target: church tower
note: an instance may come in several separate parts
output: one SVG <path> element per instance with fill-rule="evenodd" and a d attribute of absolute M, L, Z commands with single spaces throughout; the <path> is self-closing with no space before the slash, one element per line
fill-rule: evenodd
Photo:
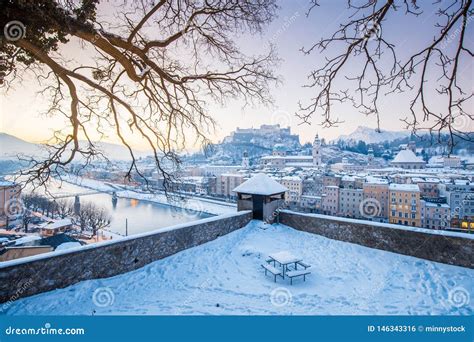
<path fill-rule="evenodd" d="M 371 165 L 373 163 L 374 159 L 374 152 L 372 148 L 370 147 L 368 150 L 368 164 Z"/>
<path fill-rule="evenodd" d="M 312 154 L 313 160 L 313 164 L 314 166 L 319 167 L 322 165 L 321 150 L 321 142 L 319 138 L 318 134 L 316 134 L 313 144 Z"/>
<path fill-rule="evenodd" d="M 242 161 L 242 167 L 246 169 L 248 169 L 250 166 L 250 161 L 248 156 L 248 152 L 246 151 L 244 151 Z"/>

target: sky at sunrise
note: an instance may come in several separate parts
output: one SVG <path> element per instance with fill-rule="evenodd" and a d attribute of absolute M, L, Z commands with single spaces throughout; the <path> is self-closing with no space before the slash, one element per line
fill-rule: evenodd
<path fill-rule="evenodd" d="M 292 1 L 280 1 L 280 7 L 277 18 L 267 27 L 262 35 L 253 36 L 247 35 L 236 37 L 238 44 L 247 55 L 267 52 L 270 44 L 274 45 L 281 60 L 276 67 L 276 74 L 281 75 L 281 82 L 271 90 L 275 103 L 272 107 L 252 106 L 242 107 L 242 103 L 237 100 L 230 100 L 223 106 L 208 102 L 208 109 L 219 125 L 209 134 L 214 142 L 218 142 L 236 128 L 257 127 L 262 124 L 278 124 L 291 127 L 292 131 L 300 135 L 302 143 L 313 140 L 315 133 L 329 140 L 337 137 L 342 134 L 349 134 L 359 126 L 376 127 L 375 117 L 362 115 L 348 103 L 335 106 L 332 114 L 344 122 L 337 127 L 323 128 L 318 125 L 322 119 L 318 116 L 313 117 L 311 125 L 304 124 L 294 115 L 298 108 L 298 102 L 307 103 L 315 93 L 315 89 L 302 87 L 308 82 L 307 77 L 311 70 L 322 65 L 326 56 L 318 51 L 305 55 L 299 50 L 303 47 L 309 47 L 323 37 L 331 35 L 352 12 L 347 10 L 347 1 L 321 1 L 320 6 L 313 9 L 309 16 L 305 15 L 310 7 L 309 0 L 296 0 Z M 0 131 L 34 142 L 44 141 L 50 137 L 54 129 L 59 129 L 65 125 L 64 117 L 46 117 L 43 113 L 47 104 L 45 96 L 37 93 L 40 88 L 35 77 L 30 74 L 24 78 L 22 82 L 15 82 L 9 91 L 1 90 L 0 107 L 2 113 L 0 127 Z M 433 26 L 439 19 L 436 14 L 436 8 L 425 1 L 422 16 L 405 16 L 403 10 L 393 13 L 384 27 L 384 33 L 389 41 L 401 48 L 401 57 L 417 51 L 423 44 L 432 40 L 438 29 Z M 404 124 L 399 120 L 407 116 L 410 96 L 396 94 L 388 96 L 384 96 L 380 103 L 381 128 L 388 130 L 404 130 Z M 63 47 L 63 51 L 79 61 L 83 58 L 87 58 L 89 52 L 77 42 L 72 41 Z M 472 58 L 465 66 L 462 73 L 466 87 L 472 91 L 474 75 Z M 107 6 L 99 10 L 111 16 L 117 10 Z M 468 30 L 470 43 L 474 43 L 473 27 L 469 25 Z M 141 149 L 145 144 L 136 138 L 134 145 Z M 105 141 L 117 143 L 111 134 Z M 466 130 L 474 131 L 471 121 Z M 356 69 L 360 66 L 355 62 L 350 66 Z M 341 80 L 341 86 L 345 86 L 345 80 Z M 189 146 L 191 150 L 197 147 Z"/>

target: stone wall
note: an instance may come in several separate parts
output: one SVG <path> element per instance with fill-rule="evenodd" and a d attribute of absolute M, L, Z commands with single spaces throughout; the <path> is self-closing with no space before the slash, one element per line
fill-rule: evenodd
<path fill-rule="evenodd" d="M 408 227 L 398 225 L 355 220 L 315 214 L 302 214 L 284 210 L 279 213 L 279 222 L 299 230 L 320 235 L 332 239 L 358 244 L 364 246 L 416 257 L 447 264 L 456 265 L 470 268 L 474 268 L 474 236 L 469 234 Z"/>
<path fill-rule="evenodd" d="M 252 218 L 252 213 L 248 211 L 214 217 L 141 234 L 122 239 L 84 247 L 9 261 L 0 265 L 0 303 L 6 302 L 59 288 L 63 288 L 84 280 L 110 277 L 137 269 L 149 263 L 166 257 L 186 249 L 197 246 L 215 239 L 245 226 Z"/>

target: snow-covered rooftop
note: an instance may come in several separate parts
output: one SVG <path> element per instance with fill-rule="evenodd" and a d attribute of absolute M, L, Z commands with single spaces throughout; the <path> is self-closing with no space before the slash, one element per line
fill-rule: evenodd
<path fill-rule="evenodd" d="M 67 218 L 63 219 L 61 219 L 54 222 L 50 222 L 44 225 L 42 228 L 47 229 L 59 229 L 72 224 L 72 223 L 71 219 Z"/>
<path fill-rule="evenodd" d="M 281 180 L 290 181 L 302 181 L 302 179 L 300 177 L 296 176 L 284 176 L 286 177 L 282 177 Z"/>
<path fill-rule="evenodd" d="M 266 225 L 259 221 L 253 221 L 245 227 L 203 245 L 191 248 L 128 273 L 110 278 L 84 281 L 69 287 L 18 300 L 8 307 L 7 314 L 48 315 L 158 314 L 162 315 L 187 314 L 263 315 L 286 314 L 313 315 L 373 315 L 472 315 L 474 311 L 474 301 L 459 302 L 454 296 L 474 293 L 474 270 L 460 267 L 447 265 L 325 238 L 321 236 L 295 230 L 283 225 Z M 305 282 L 296 279 L 291 287 L 289 281 L 279 278 L 275 284 L 272 277 L 265 275 L 261 265 L 268 255 L 282 251 L 289 251 L 311 265 L 311 273 Z M 111 298 L 105 305 L 95 306 L 93 298 L 101 296 L 101 292 Z"/>
<path fill-rule="evenodd" d="M 0 187 L 9 187 L 15 185 L 15 183 L 10 181 L 5 180 L 1 179 L 3 180 L 0 180 Z"/>
<path fill-rule="evenodd" d="M 311 162 L 287 162 L 286 165 L 288 166 L 301 167 L 303 168 L 314 167 L 314 164 Z"/>
<path fill-rule="evenodd" d="M 260 195 L 265 195 L 267 196 L 284 192 L 288 190 L 287 188 L 268 176 L 264 174 L 258 174 L 236 187 L 232 192 L 240 193 Z"/>
<path fill-rule="evenodd" d="M 367 184 L 377 184 L 379 185 L 388 184 L 388 180 L 386 179 L 380 178 L 373 176 L 367 176 L 365 179 Z"/>
<path fill-rule="evenodd" d="M 15 240 L 15 245 L 18 245 L 34 241 L 42 239 L 42 237 L 38 235 L 26 235 L 20 238 Z"/>
<path fill-rule="evenodd" d="M 434 203 L 426 201 L 422 201 L 426 207 L 444 208 L 450 208 L 450 206 L 448 204 L 444 203 Z"/>
<path fill-rule="evenodd" d="M 401 184 L 393 183 L 389 185 L 389 190 L 392 191 L 407 191 L 420 192 L 419 186 L 416 184 Z"/>
<path fill-rule="evenodd" d="M 404 149 L 399 152 L 393 160 L 392 163 L 424 163 L 424 161 L 420 158 L 415 155 L 412 151 L 408 149 Z"/>

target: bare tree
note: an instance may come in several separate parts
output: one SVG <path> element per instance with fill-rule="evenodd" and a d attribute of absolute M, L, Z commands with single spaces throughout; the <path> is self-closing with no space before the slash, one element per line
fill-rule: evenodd
<path fill-rule="evenodd" d="M 74 209 L 73 204 L 72 202 L 66 199 L 60 199 L 55 201 L 56 203 L 56 209 L 59 216 L 63 219 L 70 216 L 74 213 Z"/>
<path fill-rule="evenodd" d="M 111 134 L 105 127 L 112 128 L 115 135 L 128 150 L 132 160 L 126 176 L 131 177 L 132 170 L 141 176 L 129 138 L 130 131 L 148 143 L 159 171 L 164 176 L 166 186 L 171 177 L 164 165 L 180 163 L 176 151 L 182 149 L 190 137 L 203 144 L 208 143 L 208 134 L 214 127 L 214 121 L 207 108 L 206 101 L 211 100 L 223 103 L 227 98 L 240 97 L 247 103 L 255 100 L 264 103 L 270 101 L 268 90 L 269 82 L 277 81 L 270 68 L 275 59 L 271 49 L 260 56 L 246 57 L 235 44 L 235 36 L 245 32 L 258 33 L 274 17 L 276 9 L 275 0 L 221 0 L 205 1 L 183 0 L 165 0 L 115 1 L 121 11 L 108 21 L 98 14 L 101 8 L 110 16 L 112 4 L 108 1 L 94 0 L 40 0 L 36 1 L 10 0 L 1 2 L 0 18 L 2 32 L 9 33 L 1 39 L 0 53 L 4 63 L 0 66 L 7 88 L 23 77 L 25 73 L 33 74 L 44 87 L 42 93 L 52 100 L 46 114 L 65 116 L 69 122 L 69 127 L 55 133 L 48 146 L 50 153 L 46 160 L 31 160 L 32 167 L 25 172 L 31 182 L 42 186 L 53 174 L 58 176 L 75 158 L 82 157 L 85 164 L 102 155 L 93 140 L 94 134 L 104 135 Z M 93 51 L 89 64 L 78 63 L 66 58 L 62 52 L 71 42 L 80 42 L 87 53 Z M 79 142 L 81 138 L 88 142 L 84 145 Z"/>
<path fill-rule="evenodd" d="M 28 228 L 30 223 L 34 217 L 31 212 L 32 211 L 25 209 L 21 216 L 22 222 L 22 223 L 24 230 L 25 233 L 28 233 Z"/>
<path fill-rule="evenodd" d="M 52 200 L 44 196 L 33 193 L 23 193 L 22 196 L 22 200 L 26 208 L 32 211 L 41 211 L 42 214 L 54 219 L 56 215 L 60 216 L 62 218 L 69 216 L 73 213 L 73 206 L 71 202 L 65 199 Z"/>
<path fill-rule="evenodd" d="M 96 205 L 92 203 L 86 203 L 82 205 L 79 213 L 77 217 L 78 223 L 81 229 L 81 232 L 90 231 L 92 235 L 96 235 L 99 230 L 107 227 L 110 225 L 111 219 L 109 215 L 105 209 Z"/>
<path fill-rule="evenodd" d="M 321 114 L 323 118 L 321 124 L 325 127 L 336 125 L 340 122 L 331 109 L 335 103 L 347 101 L 352 102 L 363 114 L 374 115 L 379 126 L 379 103 L 381 98 L 392 93 L 400 94 L 405 92 L 412 96 L 406 117 L 402 119 L 407 128 L 413 132 L 426 131 L 440 140 L 444 132 L 449 133 L 448 145 L 452 151 L 456 138 L 472 141 L 474 136 L 466 130 L 474 119 L 472 98 L 473 94 L 472 81 L 461 82 L 463 72 L 472 64 L 473 51 L 469 44 L 467 32 L 468 23 L 473 19 L 473 11 L 472 0 L 436 1 L 428 7 L 438 18 L 434 30 L 434 39 L 406 58 L 401 57 L 403 48 L 386 39 L 387 23 L 395 20 L 395 11 L 404 11 L 406 16 L 422 16 L 421 2 L 416 0 L 370 0 L 358 1 L 348 0 L 348 20 L 340 24 L 339 29 L 308 48 L 301 49 L 306 55 L 317 51 L 325 54 L 324 63 L 309 74 L 309 82 L 306 86 L 315 89 L 315 94 L 308 103 L 300 103 L 300 109 L 297 114 L 304 122 L 309 122 L 313 116 Z M 354 85 L 353 91 L 341 87 L 340 81 L 349 82 Z M 308 15 L 313 11 L 319 10 L 317 0 L 312 0 Z M 437 107 L 434 98 L 444 101 L 442 108 Z M 419 19 L 419 26 L 427 24 Z"/>

